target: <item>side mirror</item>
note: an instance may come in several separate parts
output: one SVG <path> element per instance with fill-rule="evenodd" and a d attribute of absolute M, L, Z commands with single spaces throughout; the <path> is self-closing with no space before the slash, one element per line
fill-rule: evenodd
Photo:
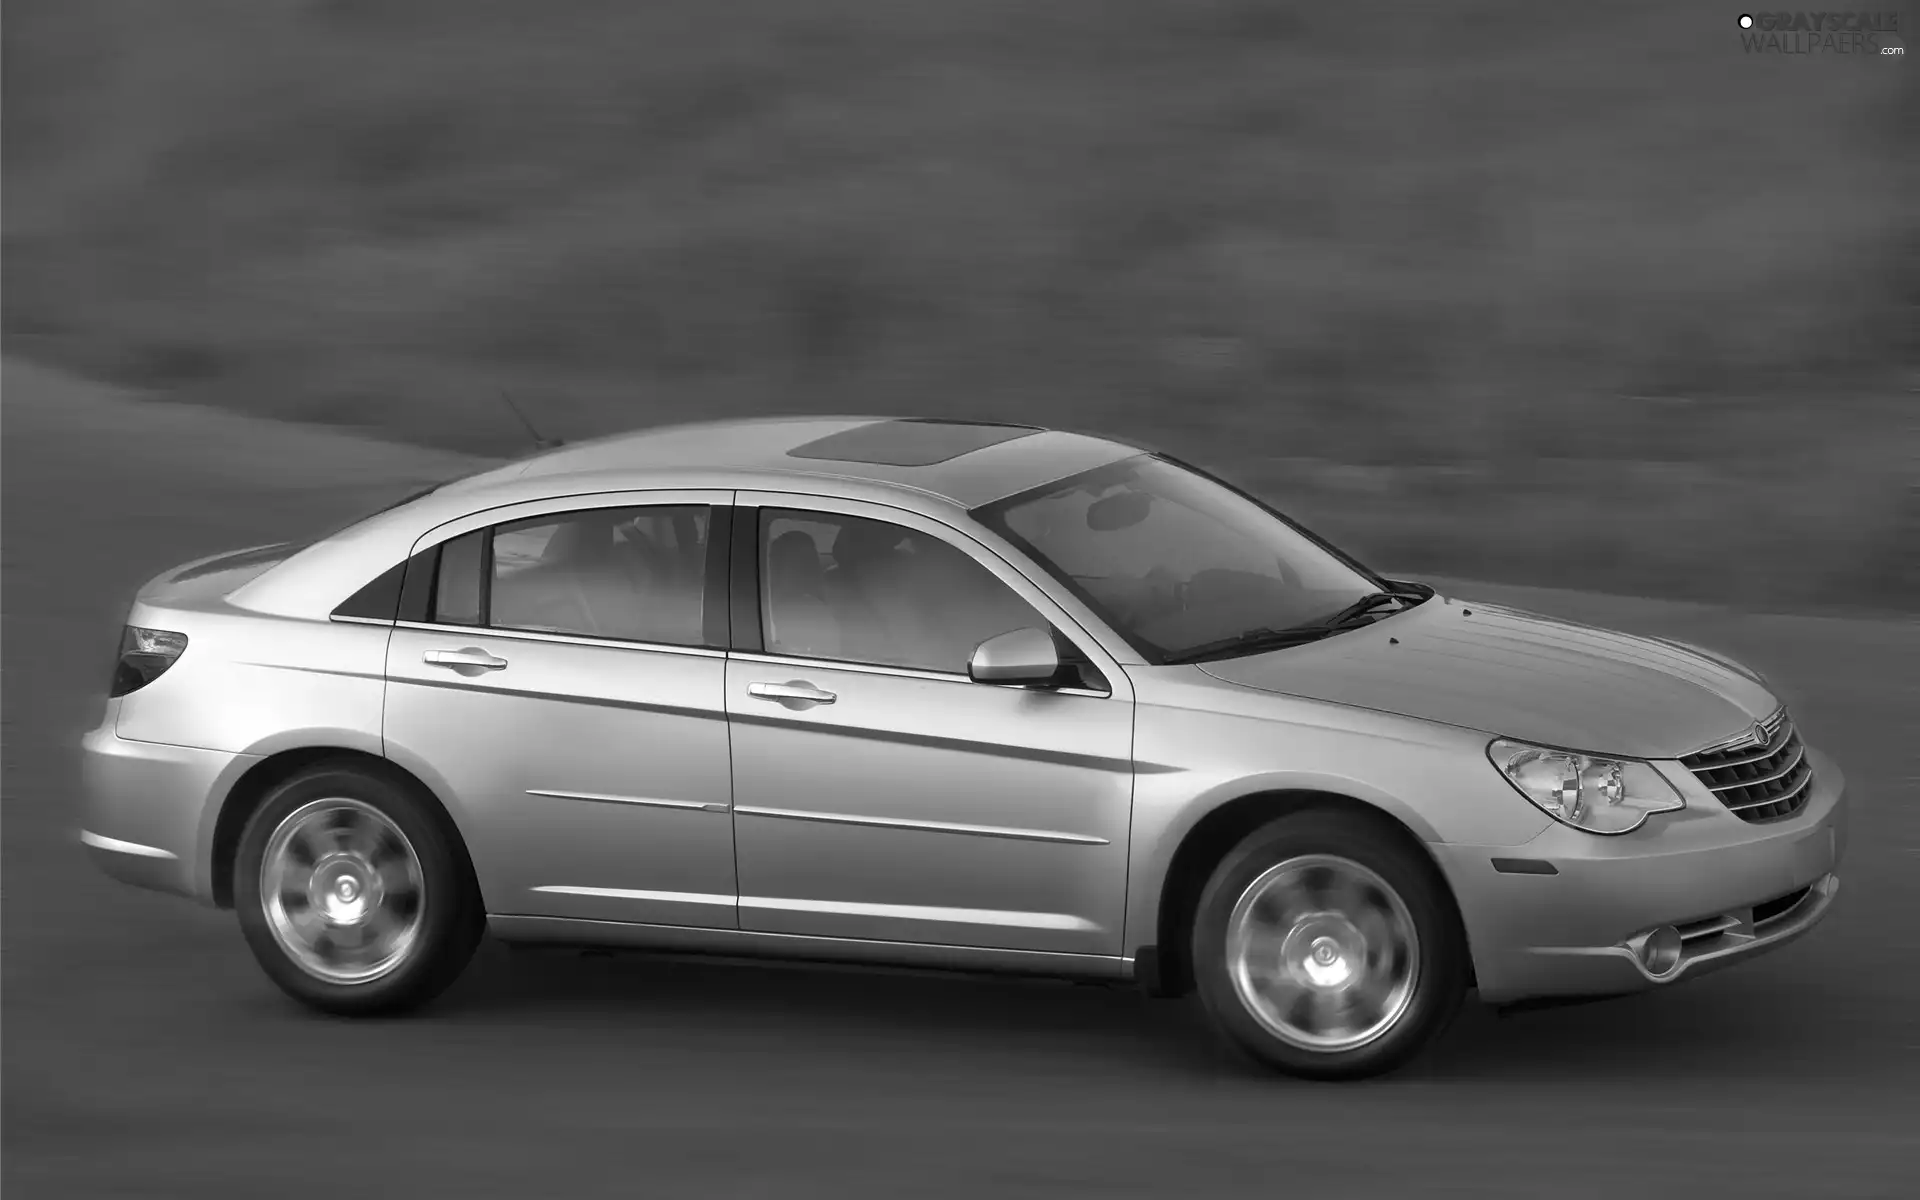
<path fill-rule="evenodd" d="M 1030 627 L 1013 630 L 988 639 L 979 644 L 971 655 L 968 666 L 970 678 L 975 682 L 1005 684 L 1048 684 L 1057 678 L 1061 668 L 1061 661 L 1051 633 L 1043 629 Z"/>

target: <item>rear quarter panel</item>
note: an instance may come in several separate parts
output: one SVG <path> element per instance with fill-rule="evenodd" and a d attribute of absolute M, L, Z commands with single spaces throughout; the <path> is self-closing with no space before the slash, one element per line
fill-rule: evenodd
<path fill-rule="evenodd" d="M 223 608 L 188 610 L 139 601 L 128 616 L 129 623 L 185 633 L 189 644 L 177 663 L 150 685 L 121 699 L 114 728 L 121 738 L 252 755 L 266 755 L 303 746 L 332 745 L 380 755 L 385 653 L 390 630 L 382 626 L 270 617 Z"/>

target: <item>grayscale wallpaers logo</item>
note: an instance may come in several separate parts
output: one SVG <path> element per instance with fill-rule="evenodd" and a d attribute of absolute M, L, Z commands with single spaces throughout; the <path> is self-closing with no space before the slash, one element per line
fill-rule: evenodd
<path fill-rule="evenodd" d="M 1742 14 L 1736 19 L 1746 53 L 1793 55 L 1834 54 L 1876 57 L 1904 57 L 1906 50 L 1900 29 L 1899 12 L 1813 12 L 1797 11 Z"/>

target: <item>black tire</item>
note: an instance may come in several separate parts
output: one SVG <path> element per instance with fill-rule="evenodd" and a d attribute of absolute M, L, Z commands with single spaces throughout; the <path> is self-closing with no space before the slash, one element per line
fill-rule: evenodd
<path fill-rule="evenodd" d="M 397 1013 L 422 1006 L 437 997 L 460 976 L 473 955 L 484 927 L 484 913 L 465 852 L 444 814 L 406 782 L 379 770 L 335 761 L 305 769 L 274 788 L 248 821 L 237 850 L 234 879 L 235 905 L 246 941 L 264 971 L 287 995 L 315 1009 L 334 1014 L 360 1016 Z M 380 904 L 410 931 L 404 946 L 388 956 L 392 965 L 368 964 L 364 979 L 329 978 L 308 968 L 275 930 L 276 923 L 263 892 L 263 865 L 277 830 L 298 813 L 302 823 L 365 821 L 367 843 L 386 847 L 367 856 L 369 861 L 401 864 L 375 873 L 393 873 L 403 886 L 380 886 Z M 281 912 L 302 914 L 307 925 L 325 932 L 324 949 L 330 953 L 336 941 L 331 927 L 319 924 L 308 900 L 282 901 Z M 403 838 L 397 845 L 370 811 L 385 819 Z M 276 854 L 298 876 L 297 857 Z M 347 926 L 350 937 L 359 940 L 359 926 Z M 299 888 L 275 889 L 291 897 Z"/>
<path fill-rule="evenodd" d="M 1223 859 L 1201 895 L 1191 938 L 1197 996 L 1215 1028 L 1230 1044 L 1268 1066 L 1298 1077 L 1328 1080 L 1370 1077 L 1398 1069 L 1437 1039 L 1458 1012 L 1468 978 L 1466 941 L 1450 894 L 1435 865 L 1383 819 L 1341 809 L 1308 809 L 1281 817 L 1253 832 Z M 1379 1033 L 1352 1030 L 1348 1039 L 1367 1038 L 1355 1044 L 1316 1046 L 1285 1036 L 1244 997 L 1229 939 L 1235 909 L 1257 882 L 1300 878 L 1315 886 L 1344 872 L 1343 860 L 1372 875 L 1358 892 L 1377 900 L 1375 880 L 1397 897 L 1417 937 L 1417 946 L 1384 955 L 1378 978 L 1405 980 L 1405 999 L 1381 1006 Z M 1305 939 L 1316 930 L 1296 924 Z M 1291 979 L 1305 979 L 1305 963 Z M 1270 1018 L 1286 1026 L 1284 1014 Z"/>

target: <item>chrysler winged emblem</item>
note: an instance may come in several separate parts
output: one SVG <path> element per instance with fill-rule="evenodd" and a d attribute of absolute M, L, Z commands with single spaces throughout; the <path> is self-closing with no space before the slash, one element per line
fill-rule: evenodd
<path fill-rule="evenodd" d="M 1771 740 L 1763 725 L 1756 721 L 1752 727 L 1749 735 L 1756 747 L 1765 748 Z"/>

